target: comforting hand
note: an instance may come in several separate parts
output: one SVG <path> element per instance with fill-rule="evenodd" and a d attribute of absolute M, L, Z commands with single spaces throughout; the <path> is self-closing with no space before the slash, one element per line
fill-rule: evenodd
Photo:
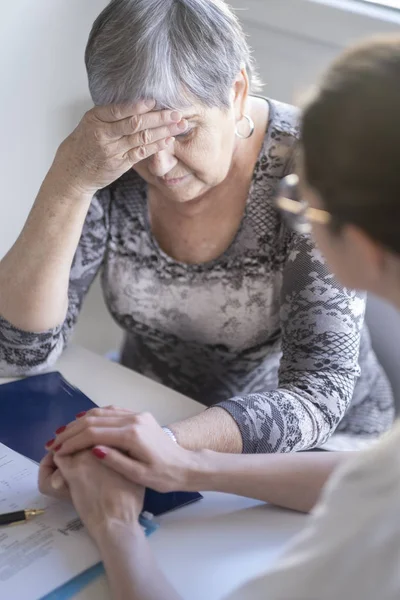
<path fill-rule="evenodd" d="M 188 489 L 188 473 L 196 465 L 197 454 L 184 449 L 170 439 L 150 414 L 138 414 L 123 409 L 111 408 L 94 409 L 70 424 L 50 443 L 50 448 L 54 449 L 57 457 L 67 456 L 86 449 L 91 449 L 95 456 L 106 465 L 130 480 L 161 492 L 184 490 Z"/>
<path fill-rule="evenodd" d="M 113 105 L 96 107 L 86 113 L 74 132 L 62 143 L 57 153 L 49 175 L 64 183 L 78 193 L 91 194 L 115 181 L 138 162 L 166 148 L 173 143 L 173 136 L 181 134 L 187 127 L 187 121 L 182 120 L 179 112 L 170 110 L 154 111 L 155 102 L 143 103 L 136 105 Z"/>
<path fill-rule="evenodd" d="M 67 485 L 75 508 L 89 532 L 94 539 L 103 534 L 105 528 L 118 524 L 131 529 L 136 529 L 139 516 L 143 507 L 144 488 L 129 481 L 117 473 L 105 466 L 93 456 L 91 452 L 86 451 L 70 456 L 54 456 L 55 463 Z"/>

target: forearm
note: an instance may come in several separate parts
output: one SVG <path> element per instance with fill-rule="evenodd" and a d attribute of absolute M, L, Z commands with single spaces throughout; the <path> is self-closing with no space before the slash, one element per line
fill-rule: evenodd
<path fill-rule="evenodd" d="M 239 429 L 235 421 L 228 412 L 221 408 L 217 407 L 213 407 L 191 418 L 173 424 L 169 426 L 174 433 L 180 445 L 189 450 L 199 450 L 204 449 L 213 450 L 217 452 L 236 453 L 241 453 L 243 446 L 241 434 Z"/>
<path fill-rule="evenodd" d="M 109 524 L 103 526 L 101 531 L 95 536 L 95 540 L 98 544 L 108 579 L 113 600 L 179 600 L 179 596 L 164 576 L 156 562 L 144 533 L 139 525 L 133 530 L 119 524 Z"/>
<path fill-rule="evenodd" d="M 215 491 L 234 494 L 253 498 L 286 508 L 302 512 L 309 512 L 318 500 L 322 489 L 332 473 L 340 465 L 354 455 L 350 452 L 342 453 L 314 452 L 283 454 L 253 455 L 239 455 L 223 454 L 207 451 L 200 451 L 188 470 L 186 488 L 190 490 Z"/>
<path fill-rule="evenodd" d="M 68 285 L 71 266 L 92 197 L 75 194 L 71 189 L 56 182 L 50 171 L 43 184 L 21 234 L 12 248 L 0 263 L 0 314 L 17 328 L 25 331 L 40 332 L 51 329 L 63 322 L 67 310 L 68 298 Z"/>

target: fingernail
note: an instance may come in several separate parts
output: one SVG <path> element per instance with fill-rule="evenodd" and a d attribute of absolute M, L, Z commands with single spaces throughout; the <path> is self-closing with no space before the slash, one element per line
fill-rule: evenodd
<path fill-rule="evenodd" d="M 92 451 L 93 455 L 99 459 L 104 459 L 106 456 L 106 452 L 105 452 L 99 448 L 93 448 Z"/>
<path fill-rule="evenodd" d="M 155 106 L 155 104 L 156 104 L 154 99 L 146 99 L 144 102 L 147 107 L 151 108 Z"/>
<path fill-rule="evenodd" d="M 66 426 L 62 426 L 55 431 L 56 435 L 58 435 L 62 433 L 66 430 Z"/>
<path fill-rule="evenodd" d="M 62 446 L 62 444 L 57 445 L 54 449 L 54 452 L 56 452 L 60 450 Z"/>
<path fill-rule="evenodd" d="M 50 447 L 54 444 L 55 440 L 56 439 L 52 439 L 48 441 L 45 445 L 45 447 L 49 448 Z"/>
<path fill-rule="evenodd" d="M 188 125 L 188 121 L 184 119 L 183 119 L 177 123 L 177 127 L 181 130 L 186 130 Z"/>
<path fill-rule="evenodd" d="M 83 411 L 79 413 L 76 416 L 76 418 L 80 418 L 86 415 L 87 413 L 87 411 Z"/>
<path fill-rule="evenodd" d="M 60 474 L 56 474 L 52 477 L 51 482 L 52 489 L 59 490 L 64 487 L 65 483 L 63 478 Z"/>
<path fill-rule="evenodd" d="M 170 137 L 165 140 L 165 145 L 167 146 L 171 146 L 175 142 L 175 138 L 174 137 Z"/>
<path fill-rule="evenodd" d="M 171 120 L 177 122 L 181 121 L 181 113 L 180 113 L 177 111 L 173 111 L 170 116 Z"/>

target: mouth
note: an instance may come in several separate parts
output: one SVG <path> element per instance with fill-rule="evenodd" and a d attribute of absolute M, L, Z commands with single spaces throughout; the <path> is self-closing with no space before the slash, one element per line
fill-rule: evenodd
<path fill-rule="evenodd" d="M 188 173 L 187 175 L 177 178 L 169 178 L 163 177 L 159 179 L 162 183 L 162 184 L 168 187 L 175 187 L 180 185 L 186 181 L 190 176 Z"/>

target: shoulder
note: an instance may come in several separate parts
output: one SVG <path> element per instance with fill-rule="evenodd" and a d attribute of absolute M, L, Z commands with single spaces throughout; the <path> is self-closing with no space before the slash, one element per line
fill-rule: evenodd
<path fill-rule="evenodd" d="M 268 99 L 270 111 L 270 120 L 269 129 L 271 134 L 286 136 L 290 137 L 297 141 L 299 139 L 300 131 L 300 121 L 301 113 L 299 108 L 273 99 Z"/>
<path fill-rule="evenodd" d="M 295 155 L 295 151 L 300 133 L 300 111 L 297 107 L 271 99 L 267 99 L 269 106 L 269 123 L 265 134 L 264 141 L 258 165 L 261 169 L 262 175 L 279 179 L 294 171 Z"/>

